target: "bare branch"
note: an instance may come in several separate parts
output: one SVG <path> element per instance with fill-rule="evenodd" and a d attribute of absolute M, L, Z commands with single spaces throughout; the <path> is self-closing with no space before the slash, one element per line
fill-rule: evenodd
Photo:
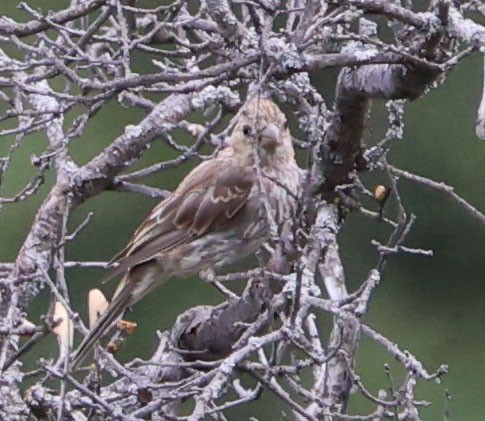
<path fill-rule="evenodd" d="M 35 34 L 50 28 L 54 24 L 64 24 L 78 18 L 85 16 L 103 6 L 108 0 L 92 0 L 85 3 L 81 3 L 41 19 L 35 20 L 22 24 L 17 23 L 4 16 L 0 20 L 0 34 L 11 35 L 22 37 Z"/>
<path fill-rule="evenodd" d="M 406 104 L 441 86 L 467 56 L 485 50 L 485 29 L 472 12 L 481 10 L 476 1 L 432 1 L 425 12 L 412 1 L 354 0 L 329 1 L 297 0 L 282 2 L 259 0 L 189 2 L 177 0 L 149 9 L 134 0 L 75 0 L 51 13 L 25 2 L 18 4 L 24 19 L 0 16 L 0 134 L 3 142 L 0 149 L 0 209 L 19 210 L 26 204 L 39 204 L 30 227 L 21 227 L 26 236 L 14 260 L 0 263 L 0 351 L 1 419 L 52 418 L 166 419 L 177 420 L 227 419 L 229 412 L 271 393 L 296 420 L 332 420 L 421 419 L 423 382 L 437 380 L 448 371 L 445 364 L 432 373 L 414 356 L 367 324 L 366 317 L 390 259 L 406 253 L 423 265 L 433 251 L 406 243 L 416 219 L 400 189 L 402 178 L 445 194 L 483 224 L 485 215 L 454 192 L 453 187 L 388 165 L 397 140 L 404 138 Z M 277 177 L 262 174 L 259 153 L 254 168 L 259 183 L 269 180 L 294 202 L 295 208 L 281 225 L 268 219 L 271 233 L 250 270 L 216 274 L 211 266 L 199 278 L 221 293 L 219 305 L 194 307 L 181 314 L 169 331 L 158 334 L 156 352 L 147 360 L 136 359 L 123 365 L 115 356 L 133 324 L 122 322 L 105 349 L 98 345 L 93 363 L 73 374 L 69 366 L 72 325 L 84 336 L 87 330 L 76 309 L 78 301 L 71 294 L 71 268 L 81 271 L 109 266 L 94 254 L 84 260 L 70 260 L 70 247 L 84 239 L 78 233 L 91 222 L 91 198 L 107 191 L 166 199 L 171 197 L 166 184 L 170 169 L 216 157 L 230 144 L 242 101 L 255 92 L 260 97 L 269 95 L 283 106 L 302 169 L 294 192 Z M 340 256 L 342 228 L 355 210 L 381 229 L 364 247 L 379 255 L 353 291 L 345 280 L 354 257 Z M 393 358 L 406 374 L 397 384 L 388 367 L 389 385 L 376 392 L 360 377 L 362 363 L 357 357 L 362 333 Z M 74 152 L 102 118 L 120 108 L 129 111 L 131 124 L 101 145 L 94 136 L 91 158 L 81 161 Z M 386 99 L 388 129 L 381 140 L 374 141 L 369 115 L 375 99 Z M 30 350 L 53 331 L 61 344 L 52 357 L 30 362 Z M 154 164 L 132 168 L 159 137 L 167 153 Z M 50 296 L 40 322 L 29 322 L 31 305 L 45 285 Z M 336 67 L 339 71 L 333 107 L 326 99 L 332 96 L 322 90 L 321 77 Z M 353 390 L 371 405 L 367 414 L 351 414 Z M 476 127 L 477 136 L 485 138 L 485 96 L 483 92 Z M 87 217 L 69 233 L 71 213 L 83 203 Z M 30 177 L 12 188 L 5 184 L 27 169 Z M 266 211 L 282 204 L 270 203 L 263 188 L 261 199 Z M 157 231 L 162 214 L 152 231 L 158 242 L 167 233 Z M 372 187 L 365 187 L 383 173 L 387 179 Z M 32 147 L 36 154 L 29 162 L 21 157 Z M 156 173 L 160 184 L 140 179 Z M 240 290 L 232 290 L 235 282 L 247 284 Z M 359 176 L 360 171 L 371 171 L 371 177 Z"/>

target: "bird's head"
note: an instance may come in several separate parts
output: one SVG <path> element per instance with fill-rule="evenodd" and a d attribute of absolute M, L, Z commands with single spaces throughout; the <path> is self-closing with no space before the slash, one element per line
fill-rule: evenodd
<path fill-rule="evenodd" d="M 269 163 L 273 161 L 289 161 L 294 159 L 294 151 L 289 130 L 287 126 L 287 119 L 275 103 L 268 99 L 259 98 L 252 98 L 245 104 L 240 112 L 238 119 L 231 136 L 230 143 L 232 147 L 237 153 L 248 154 L 257 147 L 263 163 Z"/>

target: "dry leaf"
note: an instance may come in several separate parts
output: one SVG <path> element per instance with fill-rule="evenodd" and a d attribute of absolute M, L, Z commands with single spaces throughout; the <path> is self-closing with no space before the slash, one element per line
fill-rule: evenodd
<path fill-rule="evenodd" d="M 109 303 L 102 292 L 98 289 L 90 289 L 88 296 L 89 322 L 90 330 L 101 315 L 109 307 Z"/>
<path fill-rule="evenodd" d="M 56 327 L 54 327 L 53 331 L 57 336 L 58 341 L 61 347 L 72 347 L 73 341 L 73 324 L 69 317 L 68 313 L 64 305 L 56 300 L 55 304 L 53 318 L 55 322 L 59 321 Z"/>

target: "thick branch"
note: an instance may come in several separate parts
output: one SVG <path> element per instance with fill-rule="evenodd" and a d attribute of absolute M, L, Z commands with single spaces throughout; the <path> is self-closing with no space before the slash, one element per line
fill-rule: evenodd
<path fill-rule="evenodd" d="M 439 76 L 440 72 L 429 67 L 396 65 L 371 65 L 355 68 L 346 68 L 341 71 L 338 81 L 334 113 L 329 127 L 326 133 L 320 154 L 324 167 L 324 191 L 328 192 L 333 190 L 336 186 L 349 183 L 349 177 L 355 167 L 355 161 L 361 151 L 361 144 L 372 99 L 377 98 L 393 99 L 404 98 L 415 99 L 421 95 L 429 84 Z"/>

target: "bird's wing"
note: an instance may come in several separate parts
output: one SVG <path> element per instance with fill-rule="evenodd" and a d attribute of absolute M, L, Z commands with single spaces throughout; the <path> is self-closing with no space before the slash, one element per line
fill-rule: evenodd
<path fill-rule="evenodd" d="M 230 160 L 219 161 L 215 159 L 203 163 L 194 169 L 186 178 L 172 195 L 155 207 L 147 218 L 136 231 L 131 241 L 124 250 L 113 259 L 111 263 L 116 265 L 103 281 L 111 279 L 127 270 L 152 259 L 157 255 L 201 236 L 208 232 L 226 226 L 245 206 L 256 177 L 254 169 L 250 166 L 242 166 Z"/>

